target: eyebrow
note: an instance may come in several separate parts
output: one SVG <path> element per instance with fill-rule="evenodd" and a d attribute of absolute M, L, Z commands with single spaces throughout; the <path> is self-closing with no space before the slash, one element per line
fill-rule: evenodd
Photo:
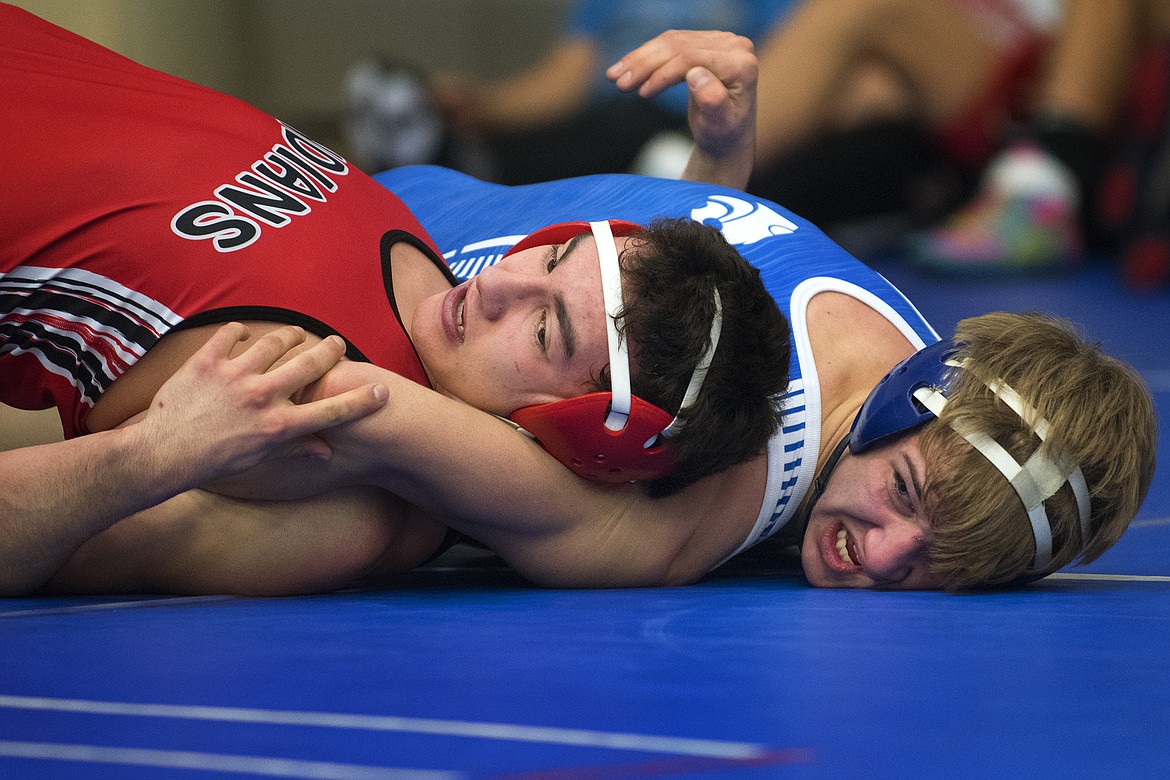
<path fill-rule="evenodd" d="M 908 453 L 903 452 L 902 456 L 910 476 L 911 482 L 914 488 L 915 496 L 920 507 L 925 511 L 925 498 L 922 493 L 921 483 L 915 465 L 910 458 Z"/>
<path fill-rule="evenodd" d="M 571 359 L 575 354 L 577 347 L 575 328 L 568 312 L 564 296 L 557 292 L 554 296 L 554 306 L 566 359 Z M 570 256 L 578 246 L 582 240 L 590 234 L 582 232 L 576 235 L 568 241 L 557 263 L 558 267 L 568 260 Z"/>
<path fill-rule="evenodd" d="M 568 313 L 564 297 L 557 292 L 554 296 L 554 306 L 566 359 L 571 359 L 576 351 L 576 338 L 575 329 Z"/>
<path fill-rule="evenodd" d="M 571 253 L 575 250 L 582 240 L 591 235 L 591 233 L 583 232 L 574 236 L 566 243 L 565 248 L 558 262 L 558 265 L 566 261 Z"/>

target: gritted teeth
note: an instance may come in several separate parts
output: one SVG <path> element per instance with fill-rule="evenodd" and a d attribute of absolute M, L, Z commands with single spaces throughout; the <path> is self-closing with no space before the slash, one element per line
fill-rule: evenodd
<path fill-rule="evenodd" d="M 463 320 L 465 300 L 461 300 L 457 305 L 456 314 L 456 327 L 457 331 L 460 336 L 464 336 L 464 327 Z"/>
<path fill-rule="evenodd" d="M 848 537 L 847 531 L 842 527 L 837 533 L 836 542 L 836 548 L 840 557 L 847 563 L 851 565 L 856 565 L 849 552 Z"/>

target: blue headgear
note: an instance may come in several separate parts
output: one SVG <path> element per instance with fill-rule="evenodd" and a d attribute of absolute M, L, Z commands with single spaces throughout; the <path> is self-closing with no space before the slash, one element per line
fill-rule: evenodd
<path fill-rule="evenodd" d="M 957 348 L 952 340 L 945 340 L 923 348 L 897 365 L 879 382 L 863 404 L 853 423 L 848 440 L 850 451 L 856 454 L 866 451 L 881 441 L 908 431 L 934 419 L 936 415 L 914 396 L 915 392 L 925 387 L 946 392 L 948 372 L 954 369 L 945 362 Z"/>
<path fill-rule="evenodd" d="M 870 393 L 856 416 L 849 435 L 837 446 L 814 483 L 812 496 L 805 512 L 805 523 L 846 447 L 854 454 L 862 453 L 893 437 L 906 433 L 938 417 L 947 403 L 953 373 L 962 366 L 952 358 L 958 347 L 952 339 L 927 346 L 895 366 Z M 1022 465 L 993 439 L 982 432 L 955 428 L 957 432 L 999 470 L 1019 495 L 1031 523 L 1036 549 L 1028 580 L 1047 573 L 1052 551 L 1052 534 L 1044 503 L 1066 483 L 1070 485 L 1078 506 L 1082 549 L 1090 538 L 1090 501 L 1087 485 L 1078 464 L 1061 458 L 1054 459 L 1039 449 Z M 1048 436 L 1049 422 L 1002 379 L 987 383 L 988 388 L 1030 426 L 1042 441 Z"/>

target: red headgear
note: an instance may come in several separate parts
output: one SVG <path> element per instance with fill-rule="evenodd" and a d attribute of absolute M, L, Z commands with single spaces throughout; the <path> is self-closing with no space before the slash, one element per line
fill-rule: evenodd
<path fill-rule="evenodd" d="M 520 408 L 511 412 L 511 420 L 537 439 L 551 455 L 580 477 L 601 481 L 624 482 L 666 477 L 676 465 L 663 439 L 677 432 L 681 426 L 678 418 L 631 393 L 628 347 L 618 334 L 619 315 L 622 307 L 621 273 L 613 236 L 625 236 L 643 228 L 633 222 L 613 221 L 559 223 L 534 232 L 516 244 L 506 255 L 534 247 L 565 242 L 590 229 L 596 241 L 601 271 L 610 360 L 611 391 L 593 393 L 554 402 Z M 689 407 L 696 398 L 718 342 L 721 323 L 721 304 L 715 291 L 716 308 L 708 351 L 696 367 L 679 412 Z"/>

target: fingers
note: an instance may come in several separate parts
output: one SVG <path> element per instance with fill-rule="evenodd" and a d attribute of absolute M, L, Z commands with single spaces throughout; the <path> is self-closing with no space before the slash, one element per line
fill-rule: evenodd
<path fill-rule="evenodd" d="M 295 436 L 346 423 L 366 416 L 381 408 L 389 397 L 389 389 L 383 384 L 368 384 L 348 391 L 316 400 L 292 405 L 287 408 L 288 420 L 288 433 Z M 298 354 L 266 375 L 273 384 L 273 391 L 284 397 L 294 396 L 301 390 L 325 376 L 344 357 L 346 345 L 341 337 L 333 335 Z"/>
<path fill-rule="evenodd" d="M 323 377 L 345 357 L 346 343 L 339 335 L 332 335 L 311 346 L 305 348 L 281 362 L 291 352 L 305 343 L 306 332 L 296 325 L 276 329 L 257 339 L 232 361 L 241 374 L 249 374 L 258 378 L 263 399 L 292 398 L 299 392 Z M 303 421 L 297 432 L 319 429 L 324 424 L 334 425 L 361 417 L 380 407 L 388 396 L 388 390 L 382 386 L 369 385 L 332 398 L 305 405 L 300 417 Z M 223 357 L 234 345 L 247 338 L 248 330 L 242 324 L 232 323 L 218 330 L 207 343 L 215 342 L 213 351 Z"/>
<path fill-rule="evenodd" d="M 249 329 L 240 322 L 231 322 L 220 327 L 195 354 L 213 357 L 227 357 L 238 343 L 247 339 L 249 335 Z"/>
<path fill-rule="evenodd" d="M 269 375 L 283 394 L 290 395 L 321 378 L 344 357 L 346 346 L 344 340 L 336 335 L 332 335 L 304 350 L 277 368 L 270 371 Z M 287 353 L 296 344 L 292 344 L 277 356 L 277 358 Z M 304 336 L 302 331 L 299 338 L 303 342 Z M 276 335 L 280 331 L 274 331 L 271 335 Z M 275 345 L 270 345 L 271 349 L 276 349 Z M 259 340 L 254 347 L 260 346 Z"/>
<path fill-rule="evenodd" d="M 285 326 L 271 331 L 257 339 L 251 344 L 235 359 L 241 368 L 258 373 L 267 371 L 294 348 L 305 342 L 306 334 L 302 328 L 294 326 Z"/>
<path fill-rule="evenodd" d="M 710 70 L 702 66 L 695 66 L 686 72 L 686 79 L 691 95 L 698 105 L 704 109 L 713 109 L 719 107 L 730 98 L 728 87 Z"/>
<path fill-rule="evenodd" d="M 288 407 L 289 421 L 287 432 L 295 436 L 322 430 L 362 418 L 380 409 L 386 402 L 389 396 L 389 389 L 383 384 L 366 385 L 331 397 Z"/>
<path fill-rule="evenodd" d="M 637 90 L 641 97 L 650 97 L 672 85 L 680 82 L 686 69 L 678 56 L 675 48 L 665 44 L 662 35 L 629 53 L 605 72 L 620 90 L 627 91 Z"/>
<path fill-rule="evenodd" d="M 667 88 L 683 81 L 689 71 L 696 66 L 703 66 L 719 80 L 724 82 L 754 79 L 755 60 L 754 47 L 750 39 L 730 33 L 714 31 L 676 31 L 672 30 L 654 38 L 628 54 L 608 69 L 606 73 L 624 91 L 637 90 L 641 97 L 652 97 Z"/>

